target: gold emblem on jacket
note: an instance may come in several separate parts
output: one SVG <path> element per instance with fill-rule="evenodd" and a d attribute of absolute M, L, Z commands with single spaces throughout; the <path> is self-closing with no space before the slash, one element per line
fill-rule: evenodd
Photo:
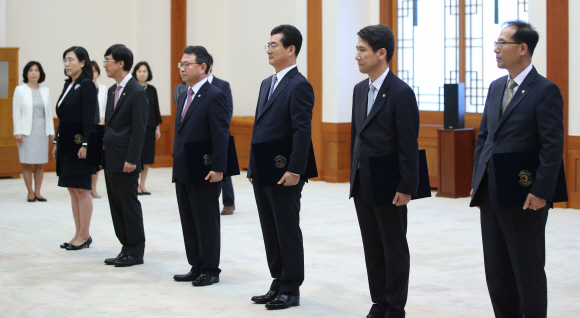
<path fill-rule="evenodd" d="M 204 164 L 207 166 L 211 166 L 213 164 L 212 159 L 212 158 L 211 154 L 206 154 L 203 156 Z"/>
<path fill-rule="evenodd" d="M 83 137 L 82 136 L 81 134 L 77 134 L 75 135 L 74 136 L 74 143 L 77 144 L 81 144 L 82 142 Z"/>
<path fill-rule="evenodd" d="M 532 175 L 529 171 L 525 170 L 522 170 L 519 174 L 520 181 L 519 182 L 522 186 L 526 187 L 531 185 L 533 181 Z"/>
<path fill-rule="evenodd" d="M 275 167 L 278 168 L 283 168 L 286 166 L 287 162 L 287 160 L 285 156 L 281 155 L 277 155 L 274 159 L 275 163 Z"/>

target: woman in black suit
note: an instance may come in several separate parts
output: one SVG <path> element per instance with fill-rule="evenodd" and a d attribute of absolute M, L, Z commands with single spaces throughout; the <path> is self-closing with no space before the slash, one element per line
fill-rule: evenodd
<path fill-rule="evenodd" d="M 66 82 L 57 103 L 56 112 L 59 119 L 59 125 L 53 155 L 57 163 L 58 186 L 67 187 L 71 197 L 72 208 L 76 231 L 74 237 L 69 241 L 60 246 L 69 250 L 76 250 L 88 247 L 92 242 L 89 230 L 93 209 L 92 199 L 90 194 L 91 188 L 91 175 L 96 172 L 96 167 L 88 165 L 86 161 L 86 149 L 89 133 L 93 131 L 98 118 L 97 97 L 96 87 L 92 81 L 93 77 L 93 72 L 88 53 L 83 47 L 74 46 L 63 52 L 63 63 L 65 68 Z"/>
<path fill-rule="evenodd" d="M 155 87 L 146 83 L 152 80 L 152 73 L 149 64 L 146 62 L 139 62 L 134 67 L 132 75 L 145 89 L 148 95 L 149 101 L 149 113 L 147 125 L 147 130 L 145 136 L 145 140 L 142 151 L 143 169 L 141 173 L 141 177 L 138 192 L 139 195 L 150 195 L 151 193 L 146 190 L 145 184 L 148 172 L 149 165 L 154 163 L 155 153 L 155 142 L 159 139 L 161 135 L 159 126 L 162 122 L 160 112 L 157 92 Z"/>

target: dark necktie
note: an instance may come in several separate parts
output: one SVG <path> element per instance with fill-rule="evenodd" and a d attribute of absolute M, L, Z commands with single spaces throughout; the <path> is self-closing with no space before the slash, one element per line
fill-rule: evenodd
<path fill-rule="evenodd" d="M 186 103 L 185 108 L 184 108 L 182 113 L 180 122 L 182 122 L 192 101 L 194 93 L 192 89 L 193 88 L 189 88 L 187 94 L 188 95 Z"/>

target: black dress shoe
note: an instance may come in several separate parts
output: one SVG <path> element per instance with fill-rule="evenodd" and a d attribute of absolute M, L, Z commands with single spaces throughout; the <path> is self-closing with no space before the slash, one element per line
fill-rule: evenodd
<path fill-rule="evenodd" d="M 106 260 L 103 262 L 107 265 L 114 265 L 114 264 L 117 260 L 121 259 L 126 255 L 122 252 L 120 253 L 119 253 L 117 257 L 111 258 L 104 259 Z"/>
<path fill-rule="evenodd" d="M 92 242 L 92 238 L 90 236 L 86 241 L 79 245 L 77 245 L 69 244 L 66 248 L 66 250 L 79 250 L 85 248 L 89 248 L 89 247 Z"/>
<path fill-rule="evenodd" d="M 143 258 L 144 257 L 136 257 L 128 255 L 125 255 L 124 257 L 114 262 L 114 266 L 117 267 L 127 267 L 135 265 L 139 265 L 144 263 Z"/>
<path fill-rule="evenodd" d="M 265 306 L 268 309 L 274 310 L 277 309 L 286 309 L 293 306 L 298 306 L 299 304 L 300 297 L 284 293 L 278 295 L 275 299 L 267 303 Z"/>
<path fill-rule="evenodd" d="M 41 198 L 35 197 L 36 200 L 42 202 L 47 202 L 47 199 L 45 198 Z"/>
<path fill-rule="evenodd" d="M 266 294 L 257 296 L 254 296 L 250 299 L 254 302 L 258 304 L 265 304 L 275 299 L 278 294 L 278 292 L 271 290 L 269 290 Z"/>
<path fill-rule="evenodd" d="M 62 244 L 61 243 L 60 248 L 62 248 L 66 249 L 70 244 L 67 242 L 66 242 Z"/>
<path fill-rule="evenodd" d="M 27 202 L 35 202 L 36 201 L 36 197 L 32 199 L 28 198 L 27 197 Z"/>
<path fill-rule="evenodd" d="M 196 278 L 192 281 L 192 285 L 195 286 L 208 286 L 219 282 L 219 277 L 216 277 L 205 274 L 201 274 Z"/>
<path fill-rule="evenodd" d="M 186 274 L 177 274 L 173 276 L 174 280 L 177 281 L 181 282 L 188 281 L 192 281 L 199 277 L 200 275 L 196 273 L 195 273 L 191 270 Z"/>

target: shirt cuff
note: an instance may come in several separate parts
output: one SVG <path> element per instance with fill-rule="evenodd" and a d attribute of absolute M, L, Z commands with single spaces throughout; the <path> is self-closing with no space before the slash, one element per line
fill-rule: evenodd
<path fill-rule="evenodd" d="M 293 173 L 289 171 L 287 171 L 293 175 L 297 176 L 301 176 L 299 174 Z"/>

